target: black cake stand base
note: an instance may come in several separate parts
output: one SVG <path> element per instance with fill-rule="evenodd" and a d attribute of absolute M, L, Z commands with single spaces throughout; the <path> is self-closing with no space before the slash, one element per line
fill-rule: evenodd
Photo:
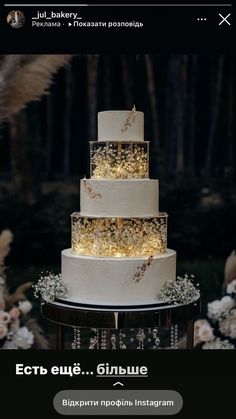
<path fill-rule="evenodd" d="M 111 330 L 133 329 L 136 328 L 169 327 L 182 323 L 186 323 L 187 337 L 186 349 L 192 349 L 194 345 L 194 321 L 200 312 L 200 299 L 188 304 L 179 304 L 173 305 L 165 303 L 147 304 L 132 306 L 116 306 L 93 305 L 82 303 L 74 303 L 63 300 L 58 300 L 52 303 L 42 303 L 41 308 L 42 315 L 47 319 L 57 325 L 57 342 L 56 347 L 61 350 L 65 348 L 65 327 L 83 328 Z"/>

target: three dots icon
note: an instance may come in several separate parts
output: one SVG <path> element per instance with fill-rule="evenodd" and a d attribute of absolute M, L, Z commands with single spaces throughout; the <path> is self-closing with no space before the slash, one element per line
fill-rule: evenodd
<path fill-rule="evenodd" d="M 197 21 L 206 21 L 208 19 L 204 17 L 203 19 L 203 17 L 199 18 L 201 17 L 197 18 Z"/>

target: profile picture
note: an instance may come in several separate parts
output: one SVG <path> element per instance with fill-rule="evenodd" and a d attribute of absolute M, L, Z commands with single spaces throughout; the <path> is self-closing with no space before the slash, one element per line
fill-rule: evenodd
<path fill-rule="evenodd" d="M 25 16 L 23 12 L 16 10 L 14 10 L 10 12 L 9 13 L 7 16 L 7 23 L 12 27 L 16 29 L 23 27 L 23 26 L 25 22 Z"/>

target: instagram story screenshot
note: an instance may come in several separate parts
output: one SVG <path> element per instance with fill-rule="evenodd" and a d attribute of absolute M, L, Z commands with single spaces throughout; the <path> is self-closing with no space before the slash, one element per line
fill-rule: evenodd
<path fill-rule="evenodd" d="M 171 416 L 177 419 L 210 419 L 233 418 L 235 414 L 235 386 L 230 383 L 236 372 L 236 153 L 235 119 L 236 68 L 234 8 L 230 2 L 187 3 L 165 2 L 37 3 L 33 3 L 1 2 L 0 7 L 0 336 L 1 418 L 6 419 L 20 418 L 31 419 L 98 416 L 165 417 Z"/>

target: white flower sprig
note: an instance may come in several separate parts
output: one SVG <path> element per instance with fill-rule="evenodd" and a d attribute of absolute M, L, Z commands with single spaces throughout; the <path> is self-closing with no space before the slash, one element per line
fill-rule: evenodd
<path fill-rule="evenodd" d="M 235 279 L 229 283 L 226 290 L 226 293 L 231 295 L 236 296 L 236 279 Z"/>
<path fill-rule="evenodd" d="M 54 274 L 50 272 L 45 275 L 42 275 L 39 279 L 37 283 L 33 285 L 35 298 L 40 298 L 45 302 L 52 302 L 56 299 L 61 297 L 65 297 L 68 295 L 68 291 L 67 287 L 63 284 L 61 275 L 59 274 Z"/>
<path fill-rule="evenodd" d="M 234 299 L 228 295 L 226 295 L 220 300 L 216 300 L 210 303 L 208 303 L 208 307 L 207 314 L 208 318 L 213 322 L 219 321 L 226 318 L 229 314 L 231 309 L 234 307 L 235 303 Z"/>
<path fill-rule="evenodd" d="M 228 339 L 222 340 L 219 338 L 214 339 L 214 340 L 204 343 L 202 347 L 203 350 L 219 350 L 217 349 L 224 350 L 230 350 L 235 349 L 233 344 L 229 342 L 229 340 Z"/>
<path fill-rule="evenodd" d="M 26 327 L 24 326 L 25 327 L 20 327 L 13 333 L 8 334 L 6 341 L 4 342 L 3 349 L 22 349 L 26 350 L 31 348 L 34 342 L 34 336 L 32 332 Z"/>
<path fill-rule="evenodd" d="M 171 304 L 188 304 L 197 300 L 200 296 L 199 288 L 199 284 L 194 285 L 193 280 L 194 282 L 194 275 L 188 276 L 188 274 L 185 274 L 184 277 L 177 277 L 177 281 L 168 281 L 163 287 L 160 293 L 159 297 L 161 300 L 166 301 Z"/>
<path fill-rule="evenodd" d="M 220 321 L 219 322 L 219 330 L 222 335 L 228 337 L 232 339 L 236 339 L 236 310 L 234 307 L 230 312 L 228 316 L 224 319 Z"/>

